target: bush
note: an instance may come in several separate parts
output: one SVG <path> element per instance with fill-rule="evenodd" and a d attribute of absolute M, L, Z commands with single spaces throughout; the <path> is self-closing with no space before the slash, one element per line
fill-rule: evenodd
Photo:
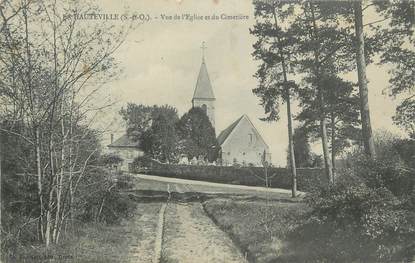
<path fill-rule="evenodd" d="M 153 162 L 156 162 L 151 157 L 147 155 L 143 155 L 143 156 L 138 157 L 134 159 L 133 164 L 134 169 L 136 170 L 140 170 L 140 171 L 144 169 L 152 166 Z"/>
<path fill-rule="evenodd" d="M 132 176 L 128 174 L 120 173 L 122 174 L 118 174 L 118 175 L 115 179 L 117 186 L 117 188 L 122 189 L 132 189 L 134 186 L 134 184 Z"/>
<path fill-rule="evenodd" d="M 302 225 L 294 232 L 306 234 L 308 230 L 321 229 L 325 235 L 323 239 L 316 241 L 310 237 L 310 251 L 326 251 L 320 256 L 328 260 L 353 261 L 357 260 L 372 261 L 393 261 L 413 258 L 415 254 L 415 173 L 411 159 L 415 152 L 413 145 L 408 145 L 406 141 L 387 134 L 383 134 L 376 139 L 377 153 L 377 160 L 371 160 L 365 157 L 361 152 L 357 151 L 348 157 L 349 168 L 342 171 L 335 185 L 326 190 L 322 188 L 307 197 L 306 201 L 313 210 L 303 220 Z"/>
<path fill-rule="evenodd" d="M 389 133 L 381 132 L 376 135 L 375 140 L 375 144 L 377 152 L 377 156 L 375 160 L 370 160 L 360 151 L 356 151 L 349 155 L 347 162 L 349 165 L 349 171 L 343 171 L 340 180 L 344 180 L 344 177 L 352 177 L 352 181 L 361 180 L 370 187 L 375 188 L 384 187 L 391 191 L 395 196 L 406 196 L 410 195 L 415 186 L 415 141 L 400 138 Z"/>
<path fill-rule="evenodd" d="M 137 173 L 144 173 L 153 175 L 177 178 L 193 180 L 197 180 L 220 183 L 255 186 L 265 186 L 264 175 L 264 167 L 246 167 L 202 165 L 185 165 L 165 164 L 154 161 L 145 157 L 141 157 L 136 159 L 133 171 Z M 322 169 L 316 168 L 299 168 L 297 172 L 298 190 L 307 191 L 326 185 L 326 177 L 322 174 Z M 277 188 L 291 189 L 291 172 L 286 168 L 269 167 L 268 171 L 270 187 Z"/>
<path fill-rule="evenodd" d="M 82 198 L 77 202 L 76 206 L 77 212 L 76 217 L 85 222 L 95 221 L 96 222 L 104 222 L 110 224 L 117 223 L 123 218 L 130 216 L 135 208 L 136 203 L 127 196 L 128 195 L 123 194 L 122 189 L 128 188 L 132 185 L 131 178 L 123 175 L 117 177 L 115 181 L 111 175 L 104 170 L 100 169 L 90 172 L 83 185 L 95 184 L 94 191 L 87 187 L 80 189 Z"/>
<path fill-rule="evenodd" d="M 100 156 L 100 163 L 105 166 L 109 166 L 112 167 L 113 165 L 117 165 L 121 163 L 123 160 L 120 156 L 112 153 L 107 153 L 109 154 L 104 154 Z"/>
<path fill-rule="evenodd" d="M 328 245 L 328 253 L 332 259 L 342 257 L 351 260 L 361 259 L 364 254 L 367 260 L 373 261 L 382 260 L 389 261 L 399 256 L 410 257 L 410 251 L 408 246 L 414 239 L 413 211 L 404 208 L 404 203 L 397 198 L 386 188 L 372 188 L 362 184 L 355 186 L 338 184 L 333 187 L 308 197 L 307 202 L 312 209 L 301 226 L 301 230 L 323 228 L 330 229 L 323 244 L 316 243 L 312 244 L 319 248 L 315 250 L 321 251 L 326 244 L 335 244 L 336 248 Z M 296 233 L 300 232 L 297 228 Z"/>

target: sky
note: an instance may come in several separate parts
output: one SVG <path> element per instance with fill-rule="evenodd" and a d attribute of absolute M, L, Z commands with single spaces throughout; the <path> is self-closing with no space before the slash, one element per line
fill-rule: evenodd
<path fill-rule="evenodd" d="M 285 167 L 288 141 L 285 106 L 281 105 L 281 120 L 272 123 L 260 121 L 259 117 L 264 117 L 263 107 L 259 105 L 259 99 L 252 93 L 252 89 L 258 86 L 258 82 L 253 76 L 259 64 L 252 57 L 254 38 L 249 32 L 255 22 L 252 3 L 248 0 L 206 0 L 202 1 L 190 0 L 116 0 L 101 0 L 97 3 L 105 13 L 123 13 L 126 7 L 130 12 L 149 14 L 153 19 L 138 26 L 128 35 L 126 41 L 116 53 L 115 57 L 123 71 L 118 80 L 107 83 L 111 98 L 116 102 L 110 113 L 99 121 L 115 123 L 111 128 L 116 137 L 122 135 L 126 130 L 118 113 L 119 109 L 129 102 L 140 104 L 168 104 L 177 108 L 180 116 L 190 109 L 192 96 L 201 62 L 202 55 L 201 44 L 206 41 L 205 59 L 216 98 L 216 132 L 218 133 L 243 114 L 247 114 L 270 147 L 273 164 Z M 367 74 L 369 82 L 369 100 L 371 112 L 372 125 L 375 130 L 384 129 L 399 133 L 398 127 L 393 126 L 391 118 L 394 114 L 397 101 L 393 100 L 382 92 L 388 85 L 388 68 L 377 65 L 368 65 Z M 160 15 L 182 14 L 211 15 L 247 15 L 249 19 L 241 20 L 191 21 L 164 21 Z M 357 73 L 347 74 L 347 79 L 357 81 Z M 321 147 L 317 144 L 312 148 L 318 153 Z M 365 22 L 374 18 L 369 14 Z M 294 101 L 294 113 L 298 110 Z"/>

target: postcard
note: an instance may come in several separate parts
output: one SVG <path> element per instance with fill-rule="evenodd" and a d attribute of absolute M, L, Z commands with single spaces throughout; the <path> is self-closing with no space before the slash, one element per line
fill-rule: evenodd
<path fill-rule="evenodd" d="M 415 37 L 415 1 L 335 0 L 116 0 L 0 0 L 0 102 L 1 262 L 138 262 L 142 263 L 249 262 L 411 262 L 415 260 Z"/>

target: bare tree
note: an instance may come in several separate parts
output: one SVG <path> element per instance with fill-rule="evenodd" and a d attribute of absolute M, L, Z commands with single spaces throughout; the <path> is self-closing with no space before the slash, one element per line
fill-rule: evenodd
<path fill-rule="evenodd" d="M 9 120 L 22 122 L 27 131 L 23 133 L 8 129 L 3 131 L 21 138 L 33 145 L 33 160 L 27 160 L 36 164 L 33 169 L 37 176 L 39 208 L 38 227 L 39 240 L 44 241 L 46 245 L 58 242 L 62 226 L 72 213 L 73 203 L 79 185 L 88 172 L 91 161 L 99 150 L 98 146 L 92 148 L 84 147 L 91 145 L 91 126 L 94 114 L 109 105 L 94 105 L 104 83 L 116 76 L 118 72 L 113 55 L 123 42 L 132 25 L 127 24 L 120 26 L 99 22 L 93 25 L 80 23 L 73 14 L 96 11 L 96 7 L 77 1 L 59 3 L 53 0 L 32 2 L 26 0 L 15 6 L 6 0 L 1 13 L 2 22 L 1 33 L 1 46 L 5 51 L 0 56 L 1 69 L 0 74 L 0 100 L 5 103 L 1 110 Z"/>

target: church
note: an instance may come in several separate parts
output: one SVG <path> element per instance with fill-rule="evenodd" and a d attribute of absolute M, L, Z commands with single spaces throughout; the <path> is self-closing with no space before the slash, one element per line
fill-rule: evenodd
<path fill-rule="evenodd" d="M 219 154 L 219 159 L 216 163 L 223 166 L 239 165 L 246 166 L 250 165 L 257 166 L 262 166 L 264 162 L 271 163 L 271 156 L 268 145 L 253 124 L 247 115 L 244 114 L 229 125 L 227 128 L 220 132 L 217 138 L 221 150 Z M 197 79 L 195 88 L 191 102 L 193 107 L 198 107 L 202 108 L 208 117 L 212 125 L 216 131 L 215 122 L 215 97 L 205 61 L 203 53 L 202 61 Z M 123 161 L 120 168 L 123 170 L 129 170 L 135 158 L 143 156 L 143 152 L 139 147 L 139 143 L 133 141 L 126 134 L 115 141 L 111 138 L 111 144 L 107 146 L 110 151 L 122 157 Z M 206 47 L 202 46 L 203 50 Z"/>
<path fill-rule="evenodd" d="M 218 163 L 226 166 L 239 164 L 244 166 L 249 165 L 258 166 L 262 166 L 265 161 L 271 164 L 271 156 L 269 147 L 263 138 L 253 124 L 247 115 L 244 114 L 228 126 L 227 128 L 220 132 L 217 138 L 219 144 L 221 148 L 220 157 Z M 202 61 L 192 100 L 192 107 L 201 107 L 207 115 L 212 125 L 216 131 L 215 122 L 215 103 L 216 99 L 213 90 L 207 69 L 204 56 L 203 54 Z"/>

